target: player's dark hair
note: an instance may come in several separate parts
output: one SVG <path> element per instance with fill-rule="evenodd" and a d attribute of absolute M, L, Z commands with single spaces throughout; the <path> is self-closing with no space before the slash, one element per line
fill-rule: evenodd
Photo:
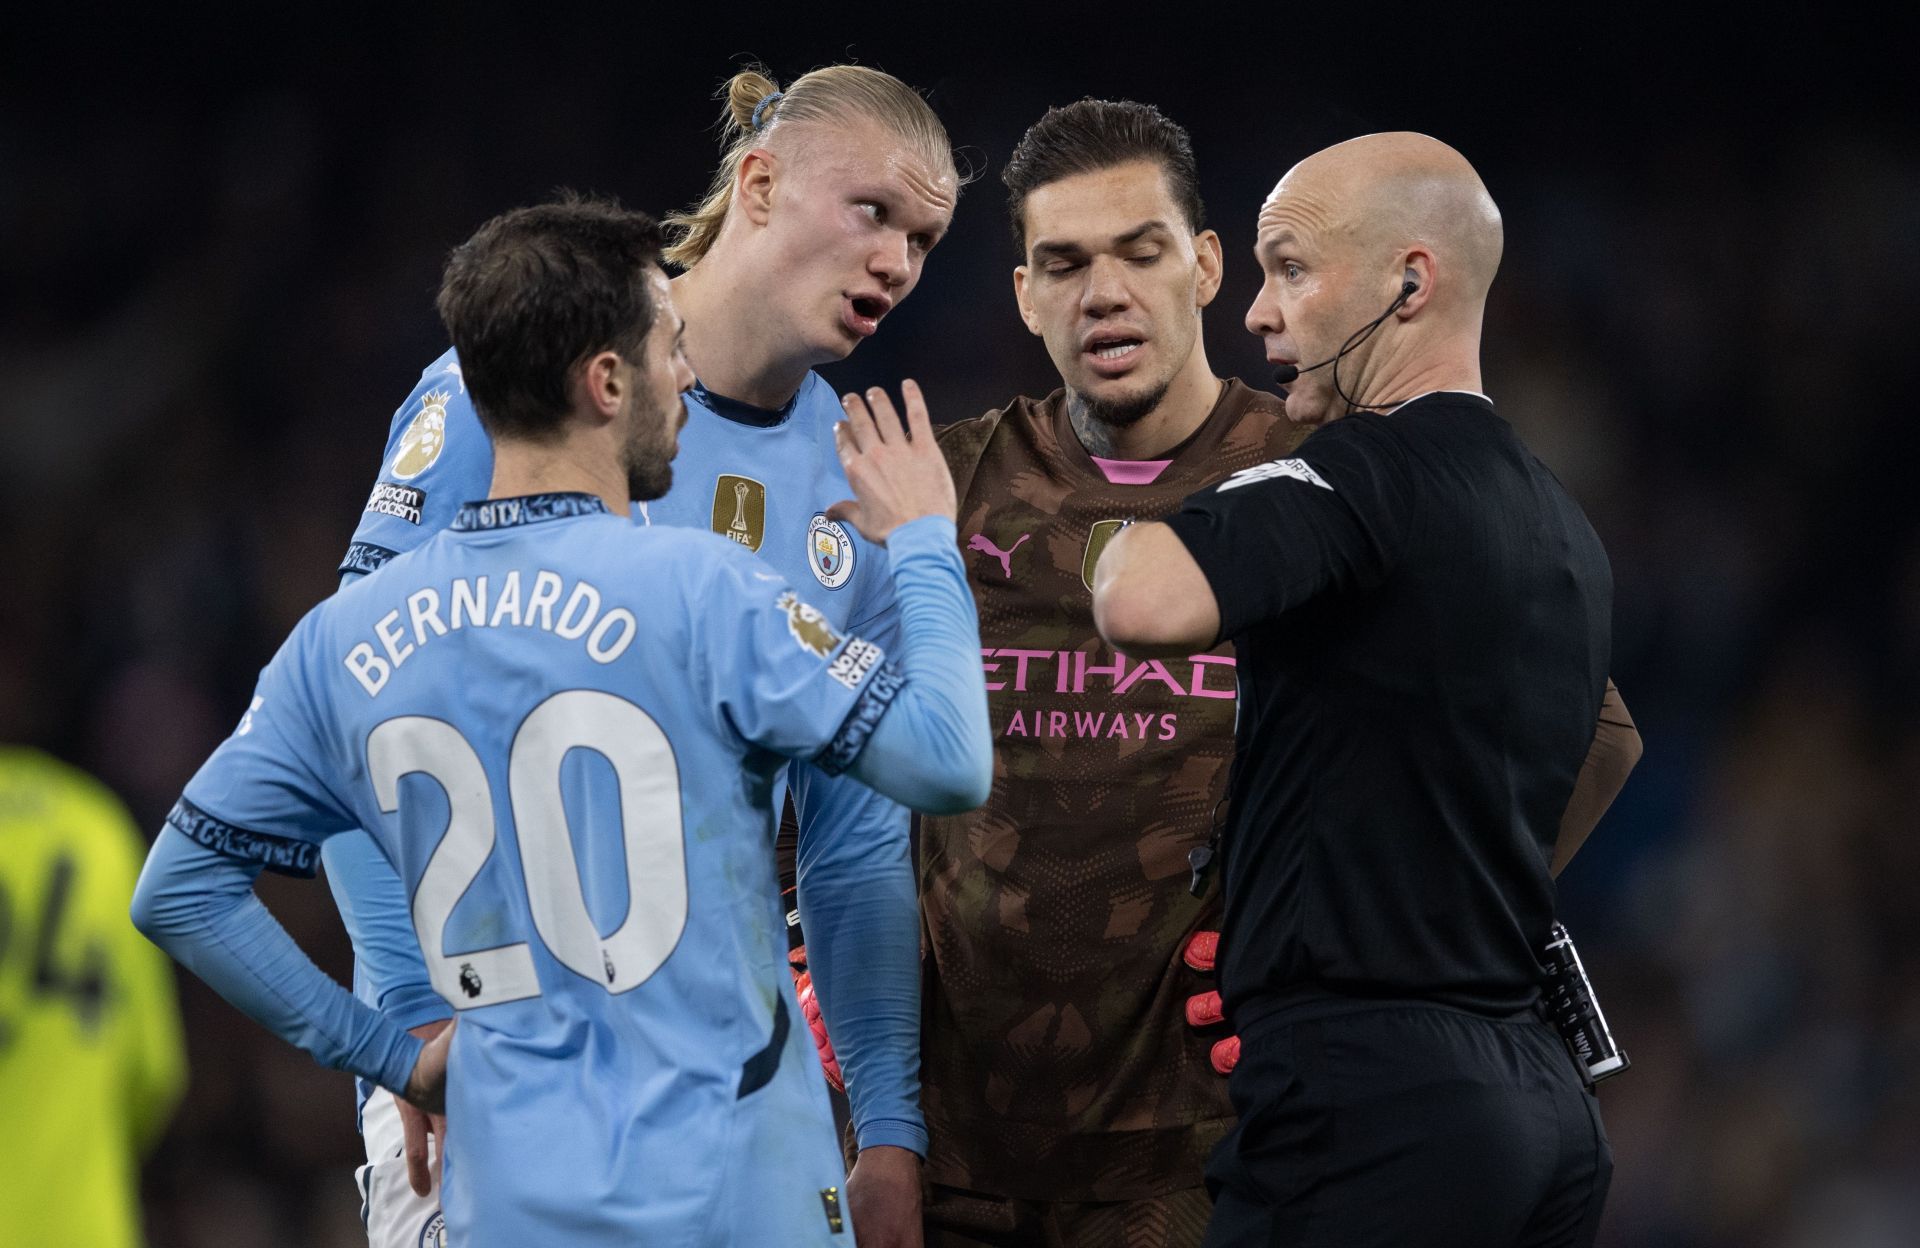
<path fill-rule="evenodd" d="M 1153 106 L 1139 102 L 1087 99 L 1052 108 L 1026 132 L 1015 148 L 1001 177 L 1009 191 L 1009 211 L 1015 243 L 1024 257 L 1026 249 L 1025 203 L 1031 192 L 1065 178 L 1138 161 L 1149 161 L 1160 165 L 1171 193 L 1195 234 L 1204 228 L 1204 208 L 1199 191 L 1196 162 L 1188 132 Z"/>
<path fill-rule="evenodd" d="M 649 274 L 661 267 L 662 230 L 650 215 L 621 207 L 617 202 L 563 192 L 555 201 L 514 210 L 491 219 L 450 254 L 436 303 L 460 359 L 462 375 L 489 436 L 539 441 L 557 437 L 568 410 L 569 373 L 581 360 L 611 349 L 637 366 L 655 314 Z"/>

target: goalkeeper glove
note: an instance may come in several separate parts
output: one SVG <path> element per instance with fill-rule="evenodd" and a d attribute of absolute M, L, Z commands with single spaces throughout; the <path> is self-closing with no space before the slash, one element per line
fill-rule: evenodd
<path fill-rule="evenodd" d="M 1226 1023 L 1221 996 L 1216 989 L 1188 997 L 1185 1008 L 1185 1017 L 1189 1025 L 1203 1032 L 1225 1029 Z M 1202 930 L 1195 932 L 1184 949 L 1183 960 L 1193 971 L 1210 975 L 1216 971 L 1219 932 Z M 1210 1061 L 1214 1069 L 1223 1076 L 1231 1073 L 1240 1058 L 1241 1042 L 1237 1035 L 1227 1035 L 1211 1044 Z"/>
<path fill-rule="evenodd" d="M 802 944 L 789 951 L 789 962 L 801 1010 L 811 1033 L 828 1083 L 834 1091 L 845 1093 L 844 1078 L 823 1018 L 806 960 L 806 946 Z"/>
<path fill-rule="evenodd" d="M 789 963 L 800 1007 L 818 1052 L 828 1082 L 833 1091 L 845 1093 L 844 1078 L 835 1052 L 829 1037 L 808 967 L 806 950 L 794 888 L 789 886 L 783 892 L 783 901 L 787 906 L 786 918 L 790 944 Z"/>

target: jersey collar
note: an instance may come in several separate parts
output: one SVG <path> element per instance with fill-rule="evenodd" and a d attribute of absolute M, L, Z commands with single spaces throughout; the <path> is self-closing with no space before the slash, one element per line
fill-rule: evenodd
<path fill-rule="evenodd" d="M 1442 389 L 1429 391 L 1410 397 L 1388 410 L 1388 414 L 1398 411 L 1413 403 L 1435 396 L 1459 396 L 1477 399 L 1491 407 L 1494 403 L 1490 396 L 1478 391 L 1454 389 Z"/>
<path fill-rule="evenodd" d="M 1260 395 L 1232 377 L 1224 380 L 1214 404 L 1198 427 L 1179 444 L 1153 458 L 1168 461 L 1148 484 L 1161 485 L 1183 481 L 1210 463 L 1227 432 Z M 1059 454 L 1078 476 L 1105 487 L 1116 484 L 1097 464 L 1073 428 L 1068 406 L 1067 392 L 1063 386 L 1041 401 L 1041 420 L 1050 419 Z"/>
<path fill-rule="evenodd" d="M 462 531 L 480 531 L 509 528 L 542 521 L 596 514 L 609 514 L 604 502 L 597 496 L 581 492 L 551 492 L 516 497 L 475 501 L 463 504 L 451 528 Z"/>
<path fill-rule="evenodd" d="M 776 427 L 784 423 L 794 412 L 805 383 L 788 402 L 778 409 L 765 409 L 709 390 L 696 379 L 691 391 L 691 397 L 709 411 L 734 423 L 766 428 Z"/>

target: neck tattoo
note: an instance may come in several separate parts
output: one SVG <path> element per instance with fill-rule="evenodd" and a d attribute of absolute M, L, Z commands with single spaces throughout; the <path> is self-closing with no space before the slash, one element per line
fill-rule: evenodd
<path fill-rule="evenodd" d="M 1118 434 L 1136 425 L 1160 406 L 1167 396 L 1168 387 L 1162 387 L 1159 391 L 1137 399 L 1100 417 L 1094 415 L 1092 407 L 1083 396 L 1069 388 L 1067 395 L 1067 411 L 1071 427 L 1086 451 L 1092 456 L 1110 459 L 1156 458 L 1161 451 L 1122 453 L 1117 443 Z M 1213 399 L 1208 408 L 1208 414 L 1217 406 L 1227 386 L 1226 380 L 1216 379 Z M 1170 443 L 1168 450 L 1183 443 L 1204 423 L 1205 412 L 1201 420 Z"/>
<path fill-rule="evenodd" d="M 1090 455 L 1102 458 L 1119 458 L 1115 452 L 1112 426 L 1092 418 L 1085 400 L 1069 389 L 1067 403 L 1070 425 L 1083 447 Z"/>

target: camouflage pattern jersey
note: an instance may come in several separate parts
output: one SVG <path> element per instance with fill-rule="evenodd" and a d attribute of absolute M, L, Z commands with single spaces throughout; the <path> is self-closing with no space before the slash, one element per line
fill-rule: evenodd
<path fill-rule="evenodd" d="M 1048 1201 L 1127 1200 L 1200 1185 L 1206 1155 L 1232 1122 L 1225 1081 L 1208 1063 L 1211 1040 L 1184 1023 L 1185 998 L 1214 986 L 1181 959 L 1189 934 L 1218 926 L 1217 886 L 1203 902 L 1189 895 L 1188 851 L 1207 840 L 1211 812 L 1225 788 L 1232 751 L 1236 682 L 1231 646 L 1190 657 L 1137 661 L 1113 653 L 1095 633 L 1089 588 L 1093 563 L 1122 520 L 1164 517 L 1188 495 L 1235 471 L 1287 455 L 1303 435 L 1285 419 L 1278 399 L 1229 381 L 1202 427 L 1163 462 L 1096 462 L 1071 429 L 1063 391 L 946 427 L 939 436 L 959 491 L 959 533 L 978 607 L 996 750 L 994 792 L 978 812 L 922 820 L 919 869 L 927 943 L 922 1095 L 932 1141 L 927 1174 L 931 1182 L 999 1196 Z"/>

